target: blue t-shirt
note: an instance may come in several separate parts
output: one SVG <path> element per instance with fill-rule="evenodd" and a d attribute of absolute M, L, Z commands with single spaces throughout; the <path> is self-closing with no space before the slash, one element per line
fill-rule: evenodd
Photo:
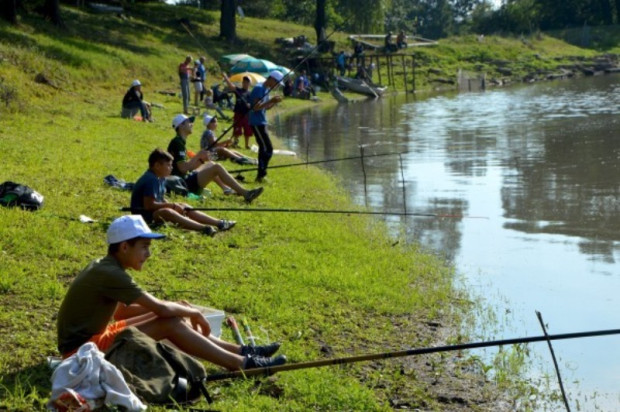
<path fill-rule="evenodd" d="M 268 89 L 262 84 L 257 84 L 253 89 L 250 95 L 250 103 L 252 107 L 253 107 L 261 102 L 262 103 L 269 101 L 269 96 Z M 249 122 L 251 126 L 265 125 L 267 124 L 266 113 L 266 109 L 261 109 L 259 110 L 251 110 L 249 117 Z"/>
<path fill-rule="evenodd" d="M 153 220 L 152 212 L 144 210 L 144 197 L 152 197 L 158 202 L 163 202 L 165 193 L 165 178 L 159 178 L 149 169 L 141 176 L 135 184 L 132 193 L 130 206 L 132 210 L 132 213 L 141 214 L 147 223 Z"/>
<path fill-rule="evenodd" d="M 206 79 L 206 70 L 205 66 L 201 63 L 198 67 L 197 69 L 199 76 L 200 79 L 203 83 Z"/>
<path fill-rule="evenodd" d="M 214 151 L 218 148 L 214 145 L 217 140 L 212 130 L 208 129 L 206 130 L 205 130 L 201 138 L 200 145 L 200 146 L 202 150 L 206 150 L 211 146 L 209 150 Z"/>

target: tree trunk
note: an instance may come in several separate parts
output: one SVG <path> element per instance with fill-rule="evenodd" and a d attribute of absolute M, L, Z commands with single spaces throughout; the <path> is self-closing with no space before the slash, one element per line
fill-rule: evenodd
<path fill-rule="evenodd" d="M 17 7 L 16 0 L 0 0 L 0 6 L 3 19 L 13 24 L 17 24 Z"/>
<path fill-rule="evenodd" d="M 221 6 L 220 29 L 220 37 L 232 42 L 232 41 L 236 40 L 236 15 L 235 17 L 236 9 L 236 0 L 221 0 Z"/>
<path fill-rule="evenodd" d="M 317 39 L 317 44 L 319 44 L 325 40 L 326 34 L 325 35 L 326 17 L 325 8 L 326 4 L 326 0 L 316 0 L 316 11 L 315 28 Z"/>
<path fill-rule="evenodd" d="M 53 24 L 59 27 L 64 27 L 64 23 L 60 15 L 60 9 L 59 0 L 45 0 L 44 9 L 44 16 L 52 21 Z"/>

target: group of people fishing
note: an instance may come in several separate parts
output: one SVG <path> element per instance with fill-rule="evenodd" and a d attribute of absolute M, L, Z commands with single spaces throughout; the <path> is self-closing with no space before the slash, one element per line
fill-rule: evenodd
<path fill-rule="evenodd" d="M 175 133 L 166 150 L 159 148 L 153 150 L 148 157 L 148 168 L 133 186 L 131 198 L 131 214 L 115 219 L 107 229 L 107 253 L 105 257 L 93 260 L 73 280 L 62 302 L 57 319 L 58 348 L 64 359 L 74 355 L 83 344 L 93 342 L 102 353 L 108 350 L 118 335 L 129 327 L 134 327 L 156 340 L 168 339 L 182 351 L 230 370 L 240 370 L 281 365 L 288 359 L 283 355 L 274 356 L 281 345 L 277 342 L 254 346 L 230 343 L 212 335 L 210 325 L 201 312 L 187 302 L 173 302 L 157 298 L 137 285 L 128 270 L 140 270 L 151 255 L 151 241 L 164 238 L 163 234 L 153 232 L 148 225 L 169 222 L 182 228 L 201 232 L 209 236 L 233 228 L 236 222 L 212 217 L 194 209 L 187 203 L 168 201 L 165 196 L 165 181 L 171 176 L 182 180 L 191 193 L 199 193 L 207 184 L 214 182 L 227 194 L 237 194 L 249 204 L 263 193 L 263 188 L 246 189 L 220 164 L 215 162 L 215 158 L 228 158 L 242 164 L 254 162 L 230 148 L 233 138 L 221 143 L 215 136 L 217 117 L 204 114 L 203 122 L 206 128 L 201 139 L 201 150 L 191 157 L 187 146 L 187 139 L 192 133 L 196 118 L 185 113 L 173 116 L 172 125 Z M 271 72 L 266 81 L 250 90 L 250 79 L 245 77 L 240 87 L 235 86 L 225 74 L 222 79 L 236 95 L 234 127 L 236 137 L 244 135 L 247 148 L 249 136 L 255 135 L 259 148 L 257 183 L 264 181 L 273 150 L 267 129 L 266 111 L 282 101 L 282 97 L 269 94 L 281 84 L 283 76 L 280 72 Z M 152 121 L 149 105 L 144 101 L 139 80 L 135 80 L 122 101 L 141 111 L 144 121 Z"/>

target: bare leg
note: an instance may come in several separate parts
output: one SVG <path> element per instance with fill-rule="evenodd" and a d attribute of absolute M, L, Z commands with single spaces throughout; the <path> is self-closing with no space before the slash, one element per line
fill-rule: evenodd
<path fill-rule="evenodd" d="M 233 353 L 240 354 L 241 352 L 241 346 L 239 345 L 228 342 L 225 341 L 210 334 L 207 338 L 217 345 L 226 350 Z"/>
<path fill-rule="evenodd" d="M 153 214 L 154 219 L 157 220 L 165 221 L 174 223 L 185 229 L 193 230 L 198 231 L 202 231 L 208 223 L 200 223 L 190 217 L 184 216 L 174 210 L 167 208 L 156 210 Z M 193 214 L 199 212 L 189 212 Z"/>
<path fill-rule="evenodd" d="M 188 217 L 193 220 L 201 223 L 205 225 L 216 226 L 219 224 L 220 220 L 221 219 L 217 219 L 199 211 L 188 211 L 187 216 Z"/>
<path fill-rule="evenodd" d="M 223 185 L 232 188 L 238 195 L 244 195 L 248 191 L 240 185 L 220 164 L 210 164 L 206 167 L 203 167 L 198 170 L 198 183 L 200 187 L 205 187 L 210 181 L 214 181 L 223 188 Z"/>
<path fill-rule="evenodd" d="M 183 318 L 157 318 L 143 323 L 136 326 L 141 331 L 156 340 L 168 339 L 181 350 L 193 356 L 195 356 L 226 368 L 229 370 L 236 370 L 241 368 L 243 364 L 244 358 L 219 346 L 193 329 L 183 321 Z"/>

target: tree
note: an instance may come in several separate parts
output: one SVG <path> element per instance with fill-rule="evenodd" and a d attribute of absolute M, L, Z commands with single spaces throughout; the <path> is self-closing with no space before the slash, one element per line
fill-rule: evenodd
<path fill-rule="evenodd" d="M 16 0 L 1 0 L 0 3 L 1 12 L 3 18 L 13 24 L 17 24 L 17 7 Z"/>
<path fill-rule="evenodd" d="M 326 4 L 326 0 L 316 0 L 316 16 L 314 28 L 315 28 L 317 39 L 317 44 L 325 40 L 326 34 L 325 35 L 326 19 L 326 13 L 325 8 Z"/>
<path fill-rule="evenodd" d="M 60 7 L 59 0 L 45 0 L 43 11 L 43 15 L 51 20 L 53 24 L 59 27 L 65 27 L 65 26 L 60 14 Z"/>
<path fill-rule="evenodd" d="M 220 37 L 226 39 L 231 42 L 236 41 L 236 15 L 235 15 L 237 7 L 236 0 L 221 0 L 220 32 Z"/>

